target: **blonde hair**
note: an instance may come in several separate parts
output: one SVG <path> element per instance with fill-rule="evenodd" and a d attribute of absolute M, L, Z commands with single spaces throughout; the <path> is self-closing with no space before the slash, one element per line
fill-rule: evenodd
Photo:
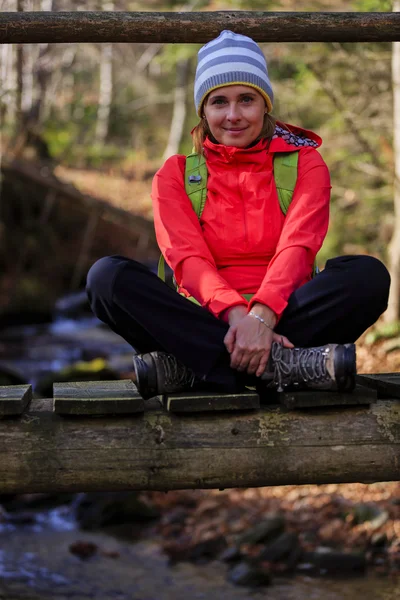
<path fill-rule="evenodd" d="M 203 147 L 206 137 L 212 137 L 212 135 L 205 117 L 204 116 L 193 130 L 192 135 L 194 149 L 196 153 L 203 155 L 204 152 Z M 264 117 L 263 127 L 259 135 L 253 142 L 257 142 L 264 138 L 268 140 L 271 140 L 275 130 L 276 120 L 271 114 L 265 114 Z"/>

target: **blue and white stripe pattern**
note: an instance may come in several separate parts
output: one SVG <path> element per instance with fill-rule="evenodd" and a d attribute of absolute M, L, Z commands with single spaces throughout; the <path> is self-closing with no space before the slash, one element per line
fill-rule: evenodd
<path fill-rule="evenodd" d="M 214 89 L 228 85 L 247 85 L 253 87 L 259 91 L 266 101 L 268 112 L 272 111 L 273 93 L 269 77 L 265 58 L 259 46 L 249 37 L 224 29 L 218 37 L 201 48 L 198 53 L 198 63 L 196 71 L 194 89 L 194 97 L 197 114 L 201 117 L 202 105 L 208 93 Z"/>

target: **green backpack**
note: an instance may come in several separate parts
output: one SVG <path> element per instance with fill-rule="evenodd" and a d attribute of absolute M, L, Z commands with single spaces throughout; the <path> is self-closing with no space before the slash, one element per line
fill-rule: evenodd
<path fill-rule="evenodd" d="M 207 194 L 207 185 L 208 173 L 204 156 L 197 153 L 191 153 L 186 157 L 185 176 L 185 190 L 190 199 L 193 208 L 198 218 L 200 219 L 205 206 Z M 292 151 L 284 153 L 277 153 L 274 157 L 274 177 L 281 209 L 285 216 L 292 200 L 293 194 L 297 179 L 298 151 Z M 165 282 L 165 259 L 161 254 L 158 265 L 158 276 Z M 248 301 L 251 298 L 252 294 L 243 294 Z M 199 305 L 198 301 L 192 297 L 187 298 Z"/>

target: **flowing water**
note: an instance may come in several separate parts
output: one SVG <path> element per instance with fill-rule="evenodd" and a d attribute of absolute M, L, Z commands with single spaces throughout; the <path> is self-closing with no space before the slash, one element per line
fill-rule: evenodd
<path fill-rule="evenodd" d="M 254 599 L 285 600 L 400 600 L 400 582 L 371 576 L 348 580 L 331 580 L 302 577 L 275 579 L 270 586 L 253 590 L 234 586 L 226 580 L 227 567 L 216 562 L 201 566 L 184 563 L 171 567 L 155 541 L 143 540 L 133 543 L 122 541 L 105 533 L 90 533 L 77 530 L 68 512 L 63 514 L 61 508 L 40 515 L 39 524 L 17 527 L 9 525 L 0 527 L 0 600 L 62 600 L 66 599 L 127 600 L 250 600 Z M 70 546 L 78 541 L 95 544 L 96 551 L 90 558 L 82 559 L 71 553 Z"/>

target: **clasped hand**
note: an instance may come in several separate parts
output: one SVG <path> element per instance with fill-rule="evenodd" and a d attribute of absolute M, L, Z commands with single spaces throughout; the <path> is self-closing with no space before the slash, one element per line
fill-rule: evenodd
<path fill-rule="evenodd" d="M 262 375 L 266 368 L 270 353 L 272 344 L 275 341 L 288 348 L 294 348 L 293 344 L 284 336 L 277 334 L 271 329 L 257 319 L 247 313 L 246 307 L 242 306 L 236 306 L 229 311 L 229 329 L 224 339 L 225 345 L 231 356 L 230 367 L 241 371 L 247 371 L 248 374 L 254 374 L 258 377 Z M 265 306 L 266 311 L 270 310 Z"/>

